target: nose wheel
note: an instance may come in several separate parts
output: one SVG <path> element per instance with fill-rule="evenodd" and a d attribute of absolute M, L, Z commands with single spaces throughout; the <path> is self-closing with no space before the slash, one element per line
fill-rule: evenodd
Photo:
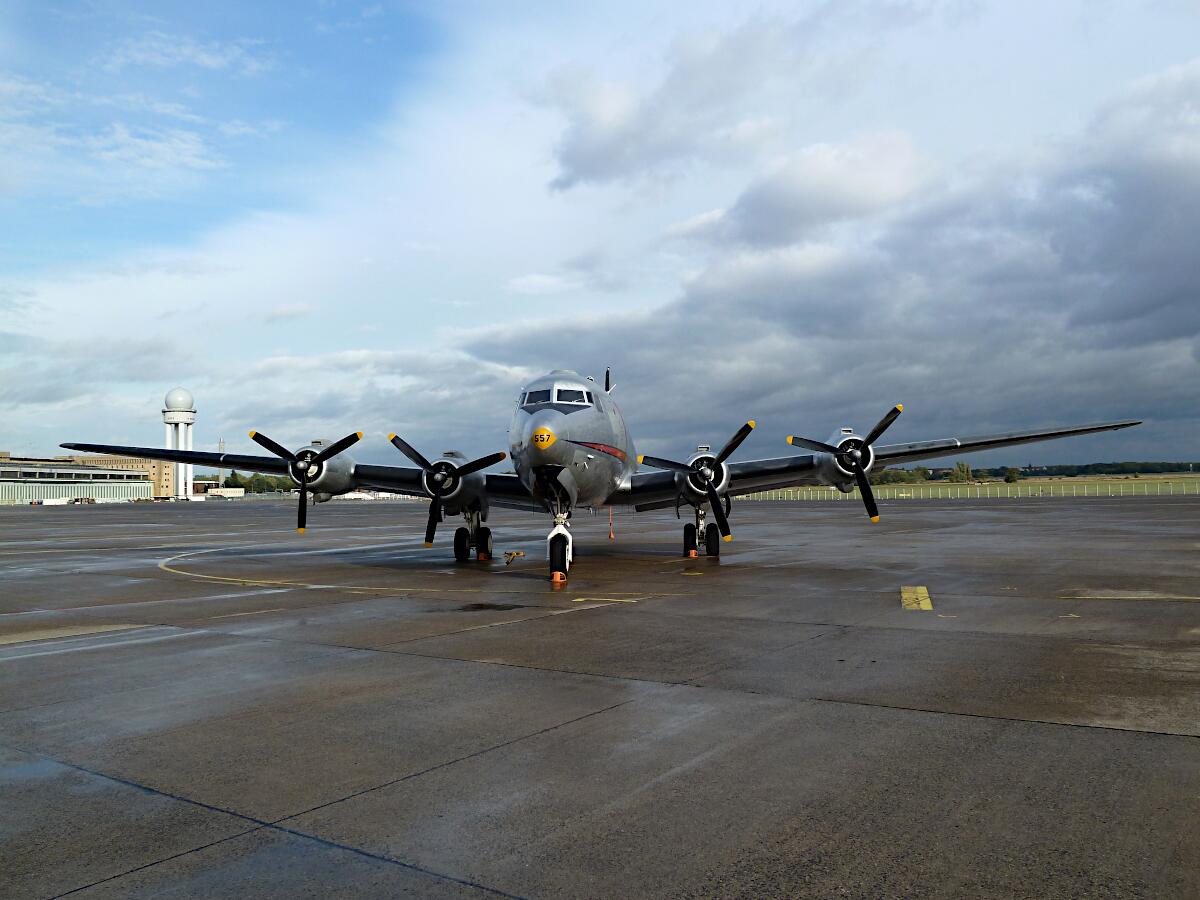
<path fill-rule="evenodd" d="M 568 512 L 555 513 L 555 525 L 548 536 L 547 541 L 547 555 L 551 582 L 555 584 L 565 584 L 572 559 L 573 551 L 573 543 L 572 536 L 567 526 Z"/>

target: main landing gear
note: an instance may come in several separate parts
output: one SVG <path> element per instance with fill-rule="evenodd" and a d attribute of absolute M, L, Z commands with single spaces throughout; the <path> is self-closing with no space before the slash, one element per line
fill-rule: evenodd
<path fill-rule="evenodd" d="M 493 541 L 491 529 L 481 524 L 481 515 L 479 511 L 464 511 L 463 515 L 467 525 L 457 528 L 454 537 L 454 555 L 457 562 L 469 561 L 473 549 L 479 562 L 491 560 L 493 553 Z"/>
<path fill-rule="evenodd" d="M 685 524 L 683 532 L 683 557 L 698 557 L 701 542 L 707 556 L 716 558 L 720 556 L 721 536 L 718 526 L 714 523 L 709 523 L 705 526 L 706 510 L 701 506 L 696 506 L 695 511 L 695 522 Z"/>

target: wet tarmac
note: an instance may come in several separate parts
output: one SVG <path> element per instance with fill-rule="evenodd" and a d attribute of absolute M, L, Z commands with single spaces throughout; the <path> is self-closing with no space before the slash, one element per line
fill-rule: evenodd
<path fill-rule="evenodd" d="M 576 564 L 563 591 L 545 581 L 544 518 L 493 512 L 497 561 L 453 564 L 448 521 L 432 551 L 420 547 L 426 507 L 413 503 L 333 502 L 311 511 L 307 535 L 295 535 L 291 505 L 245 502 L 0 509 L 0 897 L 475 897 L 1200 897 L 1200 884 L 1200 498 L 885 503 L 876 527 L 849 503 L 736 503 L 734 537 L 719 560 L 680 558 L 681 529 L 672 512 L 617 516 L 614 543 L 605 517 L 576 517 Z M 527 554 L 505 566 L 503 550 Z"/>

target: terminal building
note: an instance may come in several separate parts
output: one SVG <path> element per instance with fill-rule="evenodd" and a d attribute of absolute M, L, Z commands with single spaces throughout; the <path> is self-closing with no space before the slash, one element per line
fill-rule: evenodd
<path fill-rule="evenodd" d="M 0 452 L 0 505 L 27 504 L 38 502 L 69 502 L 76 499 L 100 502 L 113 502 L 154 499 L 155 485 L 146 469 L 139 467 L 105 464 L 103 459 L 90 459 L 86 464 L 75 462 L 72 458 L 44 459 L 15 458 L 5 452 Z M 114 462 L 143 462 L 109 457 Z"/>

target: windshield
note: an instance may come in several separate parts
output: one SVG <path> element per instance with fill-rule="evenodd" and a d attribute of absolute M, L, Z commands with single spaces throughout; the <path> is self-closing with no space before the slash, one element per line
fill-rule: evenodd
<path fill-rule="evenodd" d="M 563 389 L 561 388 L 557 390 L 557 402 L 578 403 L 585 403 L 585 392 L 580 389 Z"/>
<path fill-rule="evenodd" d="M 551 402 L 551 392 L 548 388 L 544 390 L 539 390 L 529 391 L 526 396 L 524 406 L 532 405 L 540 403 L 547 403 Z"/>

